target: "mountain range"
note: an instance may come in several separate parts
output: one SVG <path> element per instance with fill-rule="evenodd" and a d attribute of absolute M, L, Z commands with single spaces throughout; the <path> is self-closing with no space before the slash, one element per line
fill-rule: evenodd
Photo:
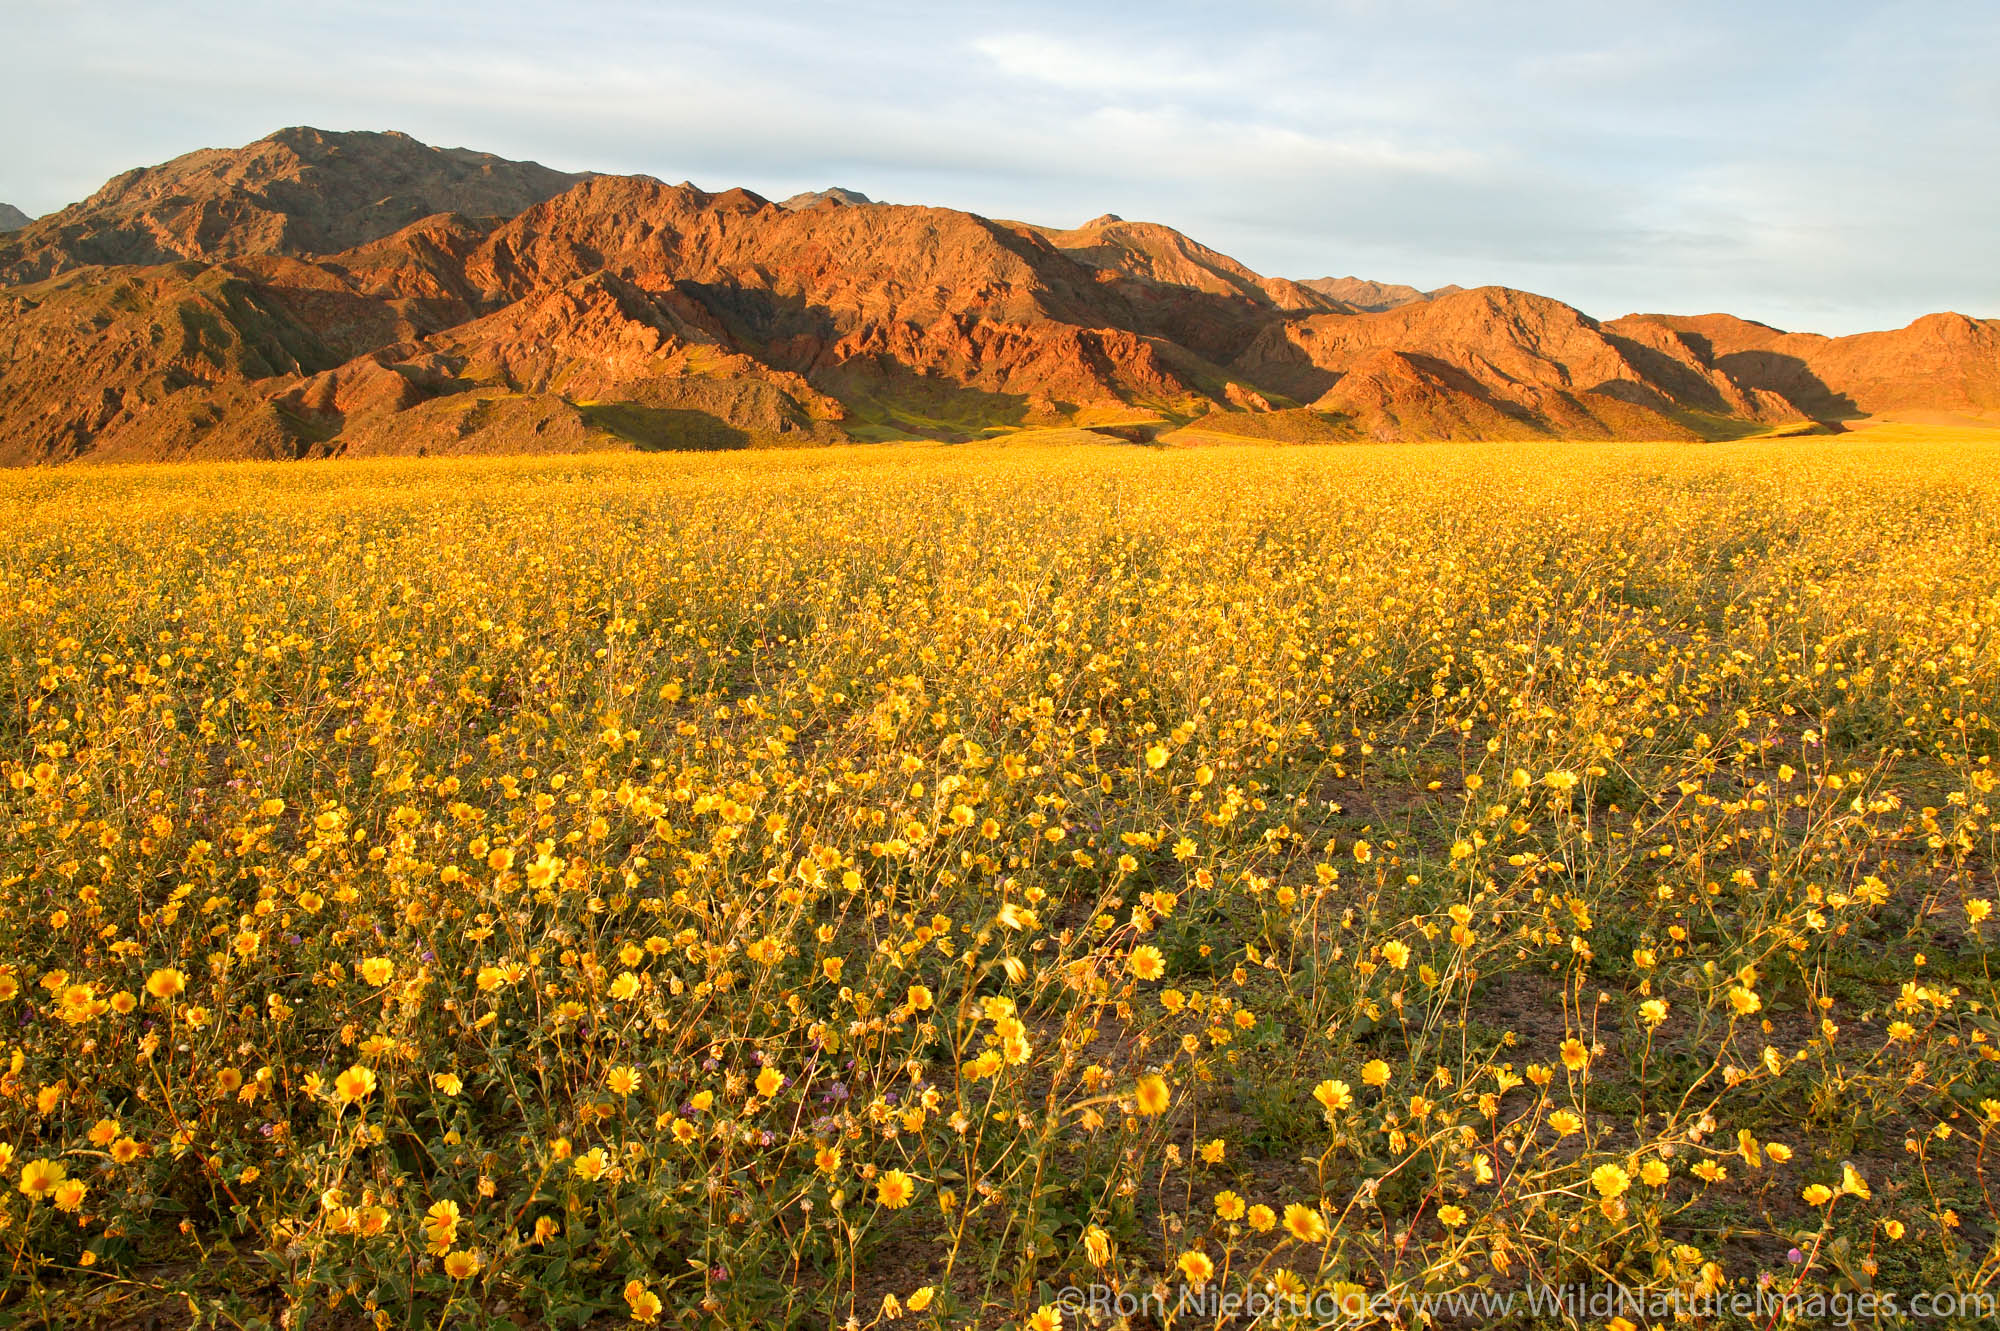
<path fill-rule="evenodd" d="M 1168 227 L 1107 215 L 1067 230 L 931 207 L 883 204 L 837 187 L 773 202 L 742 188 L 712 193 L 647 177 L 565 172 L 393 134 L 291 128 L 236 150 L 204 150 L 116 176 L 88 199 L 0 234 L 0 463 L 748 446 L 915 438 L 966 439 L 1023 426 L 1064 424 L 1127 439 L 1710 438 L 1831 428 L 1887 412 L 1955 420 L 2000 419 L 2000 321 L 1933 313 L 1900 330 L 1836 338 L 1780 330 L 1731 316 L 1635 314 L 1602 323 L 1557 300 L 1503 287 L 1424 290 L 1351 278 L 1268 278 Z"/>

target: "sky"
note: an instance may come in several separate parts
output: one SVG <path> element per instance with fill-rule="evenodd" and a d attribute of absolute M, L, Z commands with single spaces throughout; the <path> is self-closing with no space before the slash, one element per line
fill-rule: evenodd
<path fill-rule="evenodd" d="M 238 146 L 286 125 L 388 130 L 570 169 L 639 172 L 717 190 L 740 184 L 772 198 L 823 186 L 1068 226 L 1106 212 L 1169 224 L 1269 275 L 1525 287 L 1597 315 L 1725 310 L 1787 328 L 1839 333 L 1898 326 L 1938 308 L 2000 317 L 2000 4 L 1992 0 L 1727 0 L 1445 3 L 1434 0 L 983 4 L 530 2 L 319 3 L 287 16 L 267 4 L 0 1 L 0 198 L 35 216 L 86 196 L 114 173 L 201 147 Z"/>

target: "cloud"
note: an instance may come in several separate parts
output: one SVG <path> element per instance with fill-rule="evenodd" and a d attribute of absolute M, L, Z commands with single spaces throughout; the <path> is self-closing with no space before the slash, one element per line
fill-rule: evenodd
<path fill-rule="evenodd" d="M 1111 46 L 1087 47 L 1071 39 L 1039 33 L 1020 32 L 980 36 L 968 45 L 1002 77 L 1049 84 L 1066 89 L 1103 94 L 1145 92 L 1164 99 L 1201 89 L 1214 89 L 1228 86 L 1224 73 L 1189 62 L 1179 51 Z"/>

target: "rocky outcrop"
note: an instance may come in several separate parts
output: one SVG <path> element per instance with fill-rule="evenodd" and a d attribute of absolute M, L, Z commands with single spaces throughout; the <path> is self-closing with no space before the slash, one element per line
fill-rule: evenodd
<path fill-rule="evenodd" d="M 269 409 L 267 388 L 337 364 L 340 356 L 261 284 L 225 267 L 190 264 L 133 269 L 92 267 L 24 288 L 0 289 L 0 465 L 62 462 L 87 455 L 106 458 L 291 455 L 298 441 Z"/>

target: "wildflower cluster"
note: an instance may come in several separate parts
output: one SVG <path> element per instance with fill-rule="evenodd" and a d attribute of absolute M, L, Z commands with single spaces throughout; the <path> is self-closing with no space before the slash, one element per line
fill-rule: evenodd
<path fill-rule="evenodd" d="M 0 1131 L 2 1300 L 53 1315 L 108 1292 L 245 1318 L 579 1322 L 594 1315 L 715 1325 L 1062 1325 L 1053 1286 L 1237 1285 L 1351 1297 L 1612 1278 L 1641 1291 L 1991 1284 L 1986 1148 L 2000 1121 L 1992 977 L 2000 551 L 1991 455 L 1796 439 L 1709 447 L 1533 445 L 1153 453 L 1020 448 L 68 472 L 0 480 L 12 540 L 0 552 Z"/>

